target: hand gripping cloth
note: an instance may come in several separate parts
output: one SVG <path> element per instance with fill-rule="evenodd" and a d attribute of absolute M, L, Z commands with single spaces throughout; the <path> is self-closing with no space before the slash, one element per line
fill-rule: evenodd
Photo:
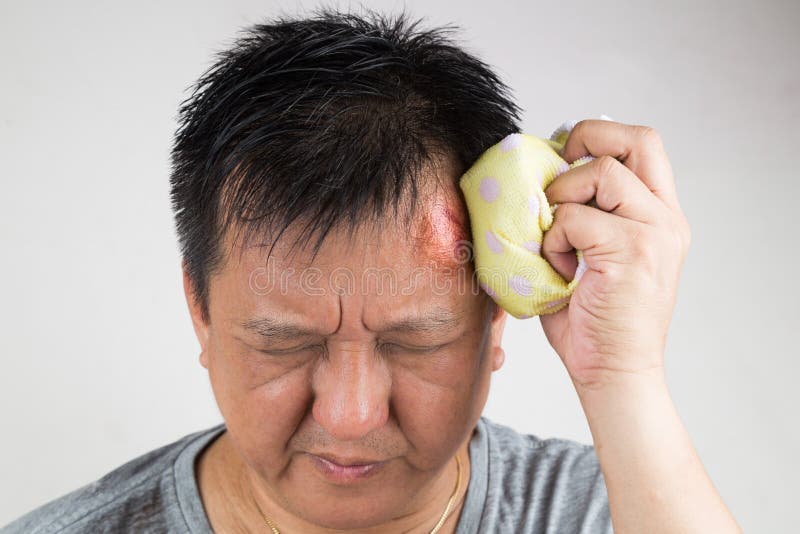
<path fill-rule="evenodd" d="M 512 133 L 485 151 L 460 178 L 459 185 L 464 195 L 472 232 L 472 249 L 477 281 L 495 302 L 516 318 L 522 319 L 555 312 L 565 307 L 586 269 L 582 251 L 576 250 L 578 265 L 573 280 L 567 283 L 540 253 L 544 234 L 552 225 L 556 204 L 550 205 L 543 190 L 560 174 L 596 158 L 587 155 L 569 164 L 560 156 L 567 138 L 577 121 L 566 121 L 547 139 L 521 133 Z M 614 120 L 602 114 L 602 120 Z"/>

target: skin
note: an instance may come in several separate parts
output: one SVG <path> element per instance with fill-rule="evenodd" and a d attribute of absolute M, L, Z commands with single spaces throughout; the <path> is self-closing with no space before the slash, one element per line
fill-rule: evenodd
<path fill-rule="evenodd" d="M 573 249 L 583 250 L 587 268 L 567 307 L 539 318 L 547 338 L 566 367 L 587 418 L 606 484 L 615 533 L 725 533 L 742 532 L 709 478 L 678 415 L 665 381 L 664 360 L 665 345 L 678 287 L 680 272 L 691 241 L 690 226 L 678 203 L 674 175 L 659 134 L 653 128 L 601 120 L 584 120 L 575 125 L 564 147 L 563 156 L 568 163 L 588 154 L 598 158 L 561 175 L 544 191 L 551 203 L 559 204 L 551 230 L 546 233 L 542 246 L 543 254 L 561 275 L 571 280 L 577 266 Z M 597 207 L 583 205 L 595 196 Z"/>
<path fill-rule="evenodd" d="M 251 532 L 265 529 L 258 507 L 284 532 L 431 532 L 455 488 L 457 454 L 463 468 L 455 508 L 440 532 L 454 532 L 469 481 L 468 445 L 487 398 L 491 373 L 501 367 L 505 355 L 500 345 L 506 314 L 482 292 L 444 290 L 446 284 L 472 274 L 471 264 L 456 261 L 456 248 L 465 238 L 458 214 L 462 208 L 454 188 L 427 195 L 419 220 L 410 231 L 389 224 L 379 235 L 373 227 L 364 226 L 353 235 L 338 230 L 328 237 L 312 264 L 310 249 L 287 254 L 296 236 L 291 229 L 273 250 L 275 274 L 296 270 L 283 291 L 279 286 L 266 293 L 266 248 L 249 247 L 241 257 L 234 253 L 210 284 L 210 322 L 204 323 L 184 270 L 184 284 L 193 324 L 202 348 L 200 361 L 208 370 L 212 388 L 228 430 L 200 456 L 197 469 L 201 497 L 215 532 Z M 318 473 L 307 452 L 359 456 L 388 461 L 382 472 L 348 487 L 331 483 Z M 267 338 L 241 325 L 263 317 L 290 320 L 317 333 L 280 338 L 275 331 Z M 442 325 L 434 329 L 431 318 L 421 320 L 427 330 L 409 332 L 388 327 L 399 319 L 425 317 L 437 310 Z M 395 291 L 386 283 L 361 286 L 371 269 L 388 269 L 397 282 Z M 331 287 L 332 273 L 351 273 L 357 285 L 339 294 Z M 300 273 L 318 269 L 319 279 L 303 285 Z M 324 290 L 319 295 L 309 295 L 311 288 Z"/>
<path fill-rule="evenodd" d="M 468 440 L 486 400 L 491 372 L 503 365 L 501 338 L 506 314 L 497 310 L 488 321 L 481 319 L 486 295 L 434 290 L 431 285 L 417 285 L 413 297 L 372 293 L 360 295 L 254 295 L 246 280 L 259 261 L 248 256 L 244 263 L 230 265 L 211 285 L 211 324 L 203 324 L 185 277 L 187 298 L 217 401 L 230 429 L 203 454 L 198 470 L 202 497 L 215 530 L 230 532 L 253 530 L 259 519 L 242 488 L 250 488 L 284 532 L 326 532 L 351 528 L 361 532 L 429 532 L 454 486 L 453 454 L 466 455 Z M 681 270 L 690 242 L 690 227 L 678 203 L 673 174 L 660 137 L 651 127 L 588 119 L 574 126 L 562 154 L 567 162 L 589 154 L 598 159 L 561 174 L 546 190 L 549 202 L 559 205 L 542 245 L 542 254 L 567 281 L 576 271 L 575 249 L 583 250 L 587 268 L 567 307 L 539 318 L 547 338 L 566 368 L 585 412 L 606 484 L 615 533 L 742 532 L 704 469 L 675 408 L 665 382 L 664 349 Z M 420 231 L 353 240 L 341 235 L 319 260 L 324 273 L 344 264 L 358 275 L 368 266 L 389 266 L 407 275 L 430 258 L 440 259 L 461 238 L 449 223 L 461 208 L 447 198 L 431 204 Z M 315 342 L 328 351 L 289 358 L 264 358 L 235 326 L 241 320 L 282 310 L 322 329 Z M 398 312 L 422 313 L 436 306 L 462 314 L 457 329 L 435 341 L 453 343 L 427 356 L 379 352 L 374 343 L 387 337 L 384 326 Z M 320 480 L 302 454 L 308 450 L 343 450 L 392 457 L 392 464 L 372 486 L 338 489 Z M 458 519 L 455 513 L 443 531 L 452 533 Z M 419 334 L 404 343 L 420 342 Z"/>

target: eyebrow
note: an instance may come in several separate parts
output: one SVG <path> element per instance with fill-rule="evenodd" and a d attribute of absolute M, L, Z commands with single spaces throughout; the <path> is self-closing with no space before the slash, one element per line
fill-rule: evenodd
<path fill-rule="evenodd" d="M 463 314 L 452 312 L 446 308 L 436 307 L 429 310 L 424 316 L 411 316 L 402 318 L 383 327 L 380 331 L 387 332 L 395 332 L 417 334 L 430 334 L 449 331 L 461 324 L 463 320 Z M 242 322 L 241 326 L 247 330 L 271 341 L 278 341 L 313 335 L 325 335 L 317 329 L 304 327 L 290 320 L 274 317 L 259 317 Z"/>

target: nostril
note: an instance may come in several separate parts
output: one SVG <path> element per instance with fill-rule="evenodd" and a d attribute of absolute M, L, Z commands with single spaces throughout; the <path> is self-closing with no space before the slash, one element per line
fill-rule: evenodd
<path fill-rule="evenodd" d="M 383 426 L 388 418 L 388 396 L 378 394 L 374 391 L 359 393 L 357 389 L 344 387 L 331 390 L 325 393 L 316 395 L 312 412 L 314 418 L 331 436 L 341 440 L 353 440 L 358 439 Z"/>
<path fill-rule="evenodd" d="M 313 399 L 312 416 L 329 434 L 338 439 L 345 440 L 357 439 L 384 425 L 388 419 L 388 414 L 391 391 L 391 375 L 384 359 L 375 357 L 372 350 L 355 353 L 335 344 L 330 351 L 330 357 L 316 367 L 312 379 Z"/>
<path fill-rule="evenodd" d="M 323 405 L 319 410 L 315 410 L 314 415 L 317 422 L 334 438 L 343 441 L 350 441 L 362 438 L 374 430 L 383 426 L 386 419 L 382 414 L 382 410 L 371 409 L 366 412 L 363 407 L 350 408 L 340 406 L 327 409 Z"/>

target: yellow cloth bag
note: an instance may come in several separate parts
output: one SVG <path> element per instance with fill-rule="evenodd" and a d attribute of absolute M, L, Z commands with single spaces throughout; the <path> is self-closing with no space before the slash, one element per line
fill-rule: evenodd
<path fill-rule="evenodd" d="M 547 139 L 521 133 L 512 133 L 485 151 L 460 178 L 459 185 L 464 195 L 471 225 L 473 254 L 477 280 L 481 286 L 499 305 L 516 318 L 522 319 L 558 311 L 566 306 L 572 293 L 586 269 L 582 251 L 576 251 L 578 266 L 573 280 L 567 283 L 540 253 L 544 233 L 552 227 L 554 207 L 548 201 L 543 191 L 561 173 L 594 160 L 593 156 L 585 156 L 569 164 L 559 155 L 576 121 L 567 121 Z M 603 115 L 602 120 L 613 120 Z"/>

